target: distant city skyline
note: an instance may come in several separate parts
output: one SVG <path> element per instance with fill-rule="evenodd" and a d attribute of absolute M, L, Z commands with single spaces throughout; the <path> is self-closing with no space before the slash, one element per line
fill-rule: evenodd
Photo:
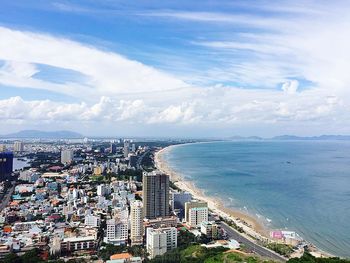
<path fill-rule="evenodd" d="M 348 72 L 350 61 L 350 38 L 347 33 L 350 25 L 350 4 L 346 1 L 209 1 L 177 1 L 173 3 L 156 0 L 139 2 L 109 1 L 39 1 L 30 0 L 26 1 L 2 1 L 0 11 L 0 135 L 30 129 L 47 130 L 70 130 L 89 136 L 111 136 L 116 135 L 143 136 L 214 137 L 240 135 L 269 137 L 286 134 L 305 136 L 328 134 L 350 134 L 350 80 Z"/>

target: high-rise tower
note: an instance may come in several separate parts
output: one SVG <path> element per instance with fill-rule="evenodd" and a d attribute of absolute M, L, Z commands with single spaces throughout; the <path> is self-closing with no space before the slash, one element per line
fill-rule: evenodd
<path fill-rule="evenodd" d="M 143 225 L 143 219 L 144 215 L 143 210 L 143 206 L 142 202 L 137 200 L 132 203 L 131 204 L 130 216 L 131 234 L 130 238 L 131 240 L 132 245 L 142 244 L 143 242 L 143 236 L 144 232 Z"/>
<path fill-rule="evenodd" d="M 146 218 L 151 219 L 169 216 L 169 176 L 158 171 L 151 172 L 143 172 L 143 201 L 145 216 Z"/>

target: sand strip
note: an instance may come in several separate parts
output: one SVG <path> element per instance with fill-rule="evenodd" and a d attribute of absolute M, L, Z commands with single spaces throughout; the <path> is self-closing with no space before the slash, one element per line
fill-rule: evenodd
<path fill-rule="evenodd" d="M 184 191 L 190 192 L 196 200 L 197 199 L 202 200 L 208 203 L 208 207 L 215 213 L 224 218 L 227 218 L 232 220 L 239 226 L 243 228 L 246 233 L 252 236 L 261 240 L 266 240 L 268 236 L 268 231 L 266 227 L 255 218 L 249 215 L 233 209 L 225 207 L 222 200 L 218 198 L 206 196 L 203 191 L 195 187 L 194 183 L 186 180 L 181 176 L 171 169 L 164 160 L 162 155 L 167 151 L 168 151 L 172 148 L 180 145 L 174 145 L 162 149 L 155 154 L 155 164 L 158 169 L 170 176 L 170 180 L 175 183 L 175 185 Z"/>

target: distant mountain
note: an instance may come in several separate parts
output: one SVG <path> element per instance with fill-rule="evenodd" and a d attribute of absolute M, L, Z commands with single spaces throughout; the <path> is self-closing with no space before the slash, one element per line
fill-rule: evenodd
<path fill-rule="evenodd" d="M 69 131 L 50 131 L 30 130 L 23 130 L 18 132 L 10 134 L 4 135 L 0 135 L 1 138 L 28 138 L 32 139 L 36 138 L 41 139 L 74 139 L 83 138 L 83 135 L 80 134 L 75 132 Z"/>
<path fill-rule="evenodd" d="M 350 136 L 348 135 L 324 135 L 318 136 L 304 137 L 288 135 L 281 135 L 283 136 L 278 136 L 271 138 L 274 140 L 350 140 Z"/>
<path fill-rule="evenodd" d="M 232 136 L 228 138 L 231 140 L 263 140 L 263 138 L 256 136 L 251 136 L 247 137 L 241 136 Z"/>

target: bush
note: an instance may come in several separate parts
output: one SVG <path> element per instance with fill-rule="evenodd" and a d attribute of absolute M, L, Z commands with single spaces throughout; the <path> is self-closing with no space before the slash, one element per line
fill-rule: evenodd
<path fill-rule="evenodd" d="M 281 255 L 288 257 L 292 254 L 294 250 L 293 250 L 292 246 L 284 244 L 272 243 L 269 244 L 268 243 L 266 247 L 276 252 Z"/>
<path fill-rule="evenodd" d="M 300 258 L 294 258 L 289 260 L 288 263 L 350 263 L 350 260 L 346 259 L 341 259 L 336 257 L 330 258 L 317 258 L 311 255 L 310 253 L 306 252 L 305 252 L 303 256 Z"/>

